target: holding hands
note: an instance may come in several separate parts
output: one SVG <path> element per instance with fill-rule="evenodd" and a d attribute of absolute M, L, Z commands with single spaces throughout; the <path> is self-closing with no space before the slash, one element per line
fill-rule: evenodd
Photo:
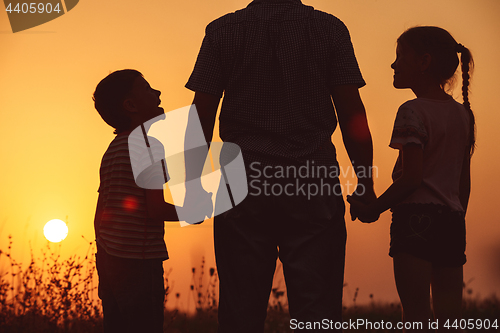
<path fill-rule="evenodd" d="M 373 188 L 369 189 L 363 186 L 358 184 L 356 191 L 351 195 L 347 195 L 347 200 L 350 204 L 350 209 L 351 219 L 353 222 L 357 218 L 364 223 L 371 223 L 376 221 L 379 219 L 380 213 L 376 212 L 372 204 L 377 198 L 373 190 Z"/>
<path fill-rule="evenodd" d="M 192 187 L 187 187 L 186 195 L 183 207 L 180 209 L 179 220 L 183 220 L 190 224 L 201 224 L 204 220 L 212 217 L 213 211 L 212 192 L 207 192 L 200 186 L 196 186 Z"/>

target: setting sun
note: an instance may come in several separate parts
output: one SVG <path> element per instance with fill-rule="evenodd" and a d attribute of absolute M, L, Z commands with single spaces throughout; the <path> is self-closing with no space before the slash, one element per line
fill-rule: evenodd
<path fill-rule="evenodd" d="M 61 220 L 57 219 L 53 219 L 46 223 L 43 229 L 44 234 L 45 238 L 51 242 L 55 243 L 60 242 L 65 239 L 68 233 L 68 228 L 65 222 Z"/>

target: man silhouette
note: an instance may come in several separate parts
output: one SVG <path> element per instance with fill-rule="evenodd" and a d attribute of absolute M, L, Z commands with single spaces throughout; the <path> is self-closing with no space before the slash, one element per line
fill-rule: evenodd
<path fill-rule="evenodd" d="M 242 10 L 225 15 L 209 24 L 192 74 L 186 86 L 195 92 L 194 100 L 207 142 L 211 142 L 219 101 L 225 95 L 219 119 L 220 136 L 223 141 L 236 143 L 242 150 L 250 192 L 243 202 L 227 212 L 215 217 L 214 238 L 217 266 L 220 279 L 219 332 L 262 332 L 277 259 L 282 260 L 293 329 L 319 330 L 318 323 L 325 319 L 335 322 L 341 321 L 346 232 L 344 219 L 345 207 L 338 178 L 339 168 L 331 138 L 338 120 L 347 152 L 357 173 L 371 169 L 373 149 L 364 107 L 357 89 L 365 85 L 355 57 L 348 30 L 338 18 L 302 4 L 300 0 L 255 0 Z M 359 200 L 367 202 L 375 198 L 371 175 L 358 173 Z"/>

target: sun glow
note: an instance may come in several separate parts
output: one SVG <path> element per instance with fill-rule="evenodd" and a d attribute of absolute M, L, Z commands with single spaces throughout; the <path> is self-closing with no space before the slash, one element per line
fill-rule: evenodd
<path fill-rule="evenodd" d="M 53 219 L 46 223 L 43 229 L 44 234 L 45 238 L 51 242 L 55 243 L 60 242 L 65 239 L 68 233 L 68 228 L 65 222 L 61 220 L 57 219 Z"/>

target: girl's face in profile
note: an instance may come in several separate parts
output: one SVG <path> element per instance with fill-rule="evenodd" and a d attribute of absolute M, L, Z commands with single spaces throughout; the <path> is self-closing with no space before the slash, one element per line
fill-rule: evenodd
<path fill-rule="evenodd" d="M 403 44 L 398 43 L 396 51 L 396 59 L 391 65 L 391 67 L 394 71 L 394 79 L 393 83 L 394 87 L 398 89 L 411 88 L 415 86 L 416 80 L 421 73 L 417 60 L 416 52 L 409 47 Z"/>

